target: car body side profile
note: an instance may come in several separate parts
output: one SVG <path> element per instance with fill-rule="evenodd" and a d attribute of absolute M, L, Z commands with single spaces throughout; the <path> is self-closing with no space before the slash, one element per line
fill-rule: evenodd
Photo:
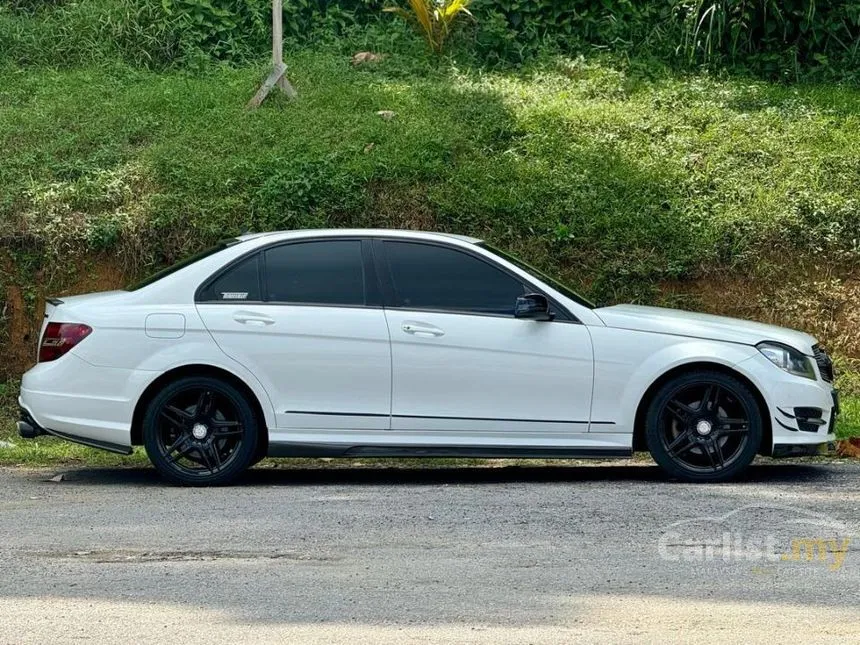
<path fill-rule="evenodd" d="M 321 230 L 255 234 L 228 240 L 127 290 L 51 299 L 46 306 L 38 363 L 24 375 L 21 388 L 19 433 L 26 438 L 46 434 L 125 454 L 142 444 L 160 473 L 175 484 L 227 484 L 262 457 L 331 456 L 624 457 L 646 448 L 670 476 L 690 481 L 720 481 L 739 475 L 756 455 L 811 454 L 833 439 L 838 405 L 831 362 L 812 336 L 780 327 L 696 313 L 629 305 L 598 308 L 522 261 L 473 238 L 445 234 L 387 230 Z"/>

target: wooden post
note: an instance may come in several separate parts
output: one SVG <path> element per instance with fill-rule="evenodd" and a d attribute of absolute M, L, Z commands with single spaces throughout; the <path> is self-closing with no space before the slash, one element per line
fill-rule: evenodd
<path fill-rule="evenodd" d="M 247 106 L 250 110 L 260 106 L 272 89 L 276 85 L 291 99 L 297 98 L 297 94 L 287 78 L 286 73 L 287 68 L 283 61 L 283 0 L 272 0 L 272 55 L 273 69 L 253 98 L 249 102 Z"/>

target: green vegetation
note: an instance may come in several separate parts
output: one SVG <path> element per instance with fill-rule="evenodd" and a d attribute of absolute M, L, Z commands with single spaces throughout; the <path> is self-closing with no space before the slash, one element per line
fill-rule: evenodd
<path fill-rule="evenodd" d="M 435 0 L 408 0 L 409 9 L 397 6 L 391 6 L 385 7 L 384 11 L 397 15 L 414 25 L 432 50 L 437 54 L 441 53 L 458 19 L 464 15 L 468 16 L 472 15 L 468 8 L 472 0 L 443 0 L 439 3 Z"/>
<path fill-rule="evenodd" d="M 729 67 L 779 79 L 856 79 L 860 56 L 860 2 L 853 0 L 674 0 L 663 2 L 624 0 L 475 0 L 469 7 L 477 20 L 464 22 L 455 36 L 456 55 L 483 64 L 520 63 L 550 51 L 572 56 L 610 50 L 618 55 L 658 58 L 681 67 Z M 21 64 L 67 66 L 119 60 L 152 68 L 202 66 L 213 59 L 237 62 L 252 60 L 267 49 L 269 0 L 10 0 L 0 1 L 0 57 Z M 381 10 L 398 4 L 393 0 L 291 0 L 285 3 L 285 35 L 297 45 L 318 44 L 341 45 L 346 41 L 402 41 L 406 32 L 396 29 Z M 428 8 L 430 2 L 408 0 L 417 7 Z"/>
<path fill-rule="evenodd" d="M 269 2 L 96 0 L 0 1 L 0 259 L 0 339 L 9 358 L 0 370 L 4 440 L 13 417 L 15 380 L 33 352 L 41 298 L 68 290 L 112 289 L 227 236 L 245 231 L 324 226 L 412 227 L 473 234 L 512 250 L 600 302 L 630 301 L 696 308 L 804 328 L 822 339 L 837 358 L 845 410 L 840 433 L 860 436 L 860 181 L 860 90 L 856 85 L 859 3 L 765 0 L 657 3 L 474 0 L 475 21 L 464 21 L 443 57 L 433 56 L 408 26 L 383 13 L 383 2 L 287 2 L 288 64 L 301 98 L 292 104 L 276 96 L 254 113 L 243 109 L 264 74 Z M 19 447 L 0 449 L 2 462 L 77 458 L 92 452 L 45 439 L 37 447 L 15 440 Z M 359 50 L 386 54 L 382 59 L 351 67 L 350 56 Z M 763 78 L 806 79 L 790 86 Z"/>
<path fill-rule="evenodd" d="M 845 267 L 859 258 L 860 91 L 828 86 L 785 87 L 747 79 L 693 77 L 585 59 L 553 58 L 516 72 L 429 65 L 396 56 L 356 70 L 338 53 L 298 50 L 289 55 L 301 97 L 294 105 L 279 100 L 254 113 L 242 108 L 260 78 L 258 69 L 217 68 L 206 74 L 158 73 L 128 68 L 0 69 L 0 144 L 5 153 L 0 162 L 0 216 L 7 238 L 16 232 L 36 254 L 34 272 L 61 253 L 110 251 L 133 276 L 173 261 L 225 235 L 254 230 L 324 226 L 412 225 L 483 235 L 559 273 L 598 301 L 654 301 L 663 281 L 693 278 L 721 270 L 770 274 L 812 256 L 818 263 L 838 257 Z M 379 109 L 397 113 L 391 121 L 378 117 Z M 54 266 L 56 280 L 67 266 Z"/>

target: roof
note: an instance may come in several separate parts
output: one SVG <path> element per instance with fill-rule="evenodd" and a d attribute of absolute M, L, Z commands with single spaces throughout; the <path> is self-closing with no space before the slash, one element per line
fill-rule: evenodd
<path fill-rule="evenodd" d="M 266 237 L 282 239 L 288 239 L 293 237 L 318 236 L 330 236 L 334 237 L 347 236 L 392 236 L 417 239 L 428 239 L 441 238 L 456 239 L 466 243 L 473 244 L 480 243 L 480 239 L 468 236 L 446 233 L 404 230 L 396 229 L 299 229 L 295 230 L 267 232 L 261 233 L 250 233 L 238 236 L 238 240 L 245 241 Z"/>

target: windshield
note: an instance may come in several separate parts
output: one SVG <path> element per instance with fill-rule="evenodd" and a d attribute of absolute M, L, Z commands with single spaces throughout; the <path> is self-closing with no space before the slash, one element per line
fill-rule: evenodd
<path fill-rule="evenodd" d="M 140 289 L 156 282 L 170 275 L 183 268 L 203 259 L 223 250 L 239 242 L 237 238 L 229 238 L 221 241 L 217 244 L 203 251 L 182 260 L 126 288 L 127 291 L 134 291 Z"/>
<path fill-rule="evenodd" d="M 590 309 L 594 309 L 596 305 L 580 295 L 562 283 L 544 273 L 520 259 L 496 248 L 484 242 L 481 242 L 477 245 L 487 250 L 500 257 L 545 283 L 554 289 L 577 303 Z"/>

